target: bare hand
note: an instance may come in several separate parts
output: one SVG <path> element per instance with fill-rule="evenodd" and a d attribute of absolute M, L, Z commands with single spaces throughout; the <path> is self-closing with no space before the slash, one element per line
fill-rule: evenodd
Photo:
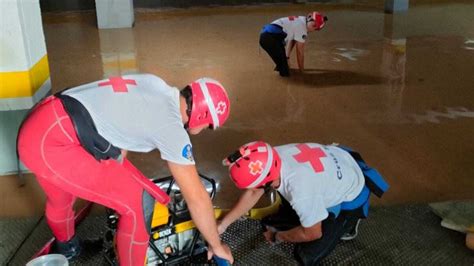
<path fill-rule="evenodd" d="M 123 161 L 126 159 L 128 151 L 127 150 L 123 150 L 122 148 L 121 153 L 117 159 L 117 161 L 121 164 L 123 164 Z"/>
<path fill-rule="evenodd" d="M 210 260 L 211 259 L 213 255 L 215 255 L 228 261 L 232 264 L 233 264 L 234 260 L 230 249 L 227 245 L 222 243 L 220 246 L 213 248 L 209 246 L 208 249 L 208 260 Z"/>
<path fill-rule="evenodd" d="M 267 242 L 270 242 L 268 243 L 273 244 L 273 234 L 275 233 L 269 230 L 268 230 L 263 233 L 263 234 Z"/>
<path fill-rule="evenodd" d="M 277 230 L 275 228 L 268 226 L 266 226 L 266 230 L 263 234 L 267 242 L 274 244 L 274 234 L 276 234 Z"/>

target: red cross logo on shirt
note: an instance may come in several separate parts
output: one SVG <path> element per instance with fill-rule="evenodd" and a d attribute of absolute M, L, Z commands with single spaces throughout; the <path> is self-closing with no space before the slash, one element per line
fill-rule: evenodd
<path fill-rule="evenodd" d="M 319 147 L 314 148 L 310 148 L 307 144 L 299 144 L 296 146 L 300 151 L 301 152 L 293 156 L 297 162 L 301 163 L 310 162 L 311 165 L 313 169 L 316 173 L 318 172 L 322 172 L 324 171 L 324 167 L 320 159 L 326 156 L 325 152 Z"/>
<path fill-rule="evenodd" d="M 110 77 L 108 82 L 102 82 L 98 84 L 99 87 L 103 86 L 107 86 L 111 85 L 112 87 L 114 92 L 128 92 L 127 84 L 134 85 L 136 85 L 136 81 L 132 79 L 124 79 L 121 77 Z"/>
<path fill-rule="evenodd" d="M 258 161 L 253 161 L 249 163 L 250 172 L 253 176 L 254 175 L 261 173 L 263 169 L 262 165 L 264 164 L 261 161 L 257 160 Z"/>

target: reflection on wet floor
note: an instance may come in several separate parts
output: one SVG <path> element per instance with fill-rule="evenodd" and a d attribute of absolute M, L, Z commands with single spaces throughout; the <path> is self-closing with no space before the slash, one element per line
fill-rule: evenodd
<path fill-rule="evenodd" d="M 464 44 L 465 44 L 464 48 L 468 50 L 474 50 L 474 40 L 469 39 L 465 41 Z"/>
<path fill-rule="evenodd" d="M 103 68 L 103 77 L 106 78 L 114 76 L 139 73 L 136 60 L 136 55 L 133 29 L 122 29 L 118 30 L 114 29 L 106 29 L 104 30 L 99 30 L 100 46 L 101 56 Z"/>
<path fill-rule="evenodd" d="M 449 122 L 449 120 L 464 118 L 474 118 L 474 112 L 464 107 L 445 107 L 443 111 L 437 111 L 429 110 L 419 114 L 401 114 L 397 117 L 394 117 L 387 122 L 386 116 L 378 116 L 374 114 L 367 116 L 366 122 L 371 123 L 377 123 L 408 124 L 412 124 L 433 123 L 437 124 L 445 122 Z"/>
<path fill-rule="evenodd" d="M 455 108 L 447 107 L 445 112 L 428 111 L 427 110 L 425 114 L 420 115 L 416 114 L 408 115 L 413 118 L 414 122 L 418 124 L 426 122 L 437 123 L 441 123 L 442 118 L 456 119 L 459 118 L 474 118 L 474 111 L 471 111 L 466 108 L 462 107 Z"/>
<path fill-rule="evenodd" d="M 100 31 L 96 29 L 93 15 L 87 13 L 73 14 L 44 14 L 44 26 L 54 91 L 112 75 L 139 72 L 155 73 L 172 85 L 181 88 L 198 77 L 209 76 L 221 81 L 228 89 L 232 102 L 232 112 L 228 123 L 216 132 L 208 132 L 192 138 L 199 171 L 221 180 L 221 192 L 218 196 L 218 205 L 227 206 L 236 199 L 238 192 L 228 180 L 226 170 L 220 163 L 223 157 L 245 142 L 261 139 L 275 145 L 308 141 L 327 143 L 337 142 L 355 148 L 386 177 L 393 187 L 382 200 L 375 200 L 375 204 L 389 204 L 409 202 L 426 202 L 453 199 L 472 198 L 474 187 L 473 176 L 474 140 L 474 94 L 472 88 L 474 63 L 472 15 L 474 11 L 474 3 L 445 3 L 436 5 L 412 5 L 407 14 L 387 15 L 379 8 L 356 8 L 346 5 L 305 5 L 195 9 L 171 11 L 137 10 L 135 27 L 131 29 Z M 314 9 L 325 12 L 330 20 L 323 31 L 309 34 L 305 54 L 307 72 L 303 74 L 294 72 L 290 79 L 281 78 L 273 70 L 273 63 L 258 45 L 258 33 L 263 25 L 281 16 L 303 14 Z M 157 151 L 146 154 L 131 154 L 132 161 L 149 176 L 165 176 L 168 172 Z M 291 66 L 296 69 L 296 61 L 291 61 Z"/>
<path fill-rule="evenodd" d="M 368 54 L 368 51 L 362 49 L 350 48 L 336 48 L 337 52 L 333 52 L 333 53 L 351 61 L 357 61 L 357 58 Z M 339 62 L 342 60 L 337 57 L 334 57 L 332 61 Z"/>

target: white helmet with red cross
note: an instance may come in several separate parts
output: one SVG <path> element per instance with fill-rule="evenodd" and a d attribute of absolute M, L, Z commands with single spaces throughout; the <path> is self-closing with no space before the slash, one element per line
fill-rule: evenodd
<path fill-rule="evenodd" d="M 269 145 L 269 144 L 262 141 L 256 141 L 244 145 L 239 148 L 239 150 L 228 156 L 223 162 L 223 164 L 229 166 L 229 173 L 231 178 L 238 188 L 242 189 L 253 188 L 260 188 L 264 186 L 268 183 L 276 179 L 280 176 L 281 164 L 281 160 L 276 150 Z"/>
<path fill-rule="evenodd" d="M 192 94 L 192 106 L 190 111 L 189 124 L 189 128 L 195 128 L 208 123 L 214 129 L 215 129 L 223 125 L 229 116 L 230 110 L 230 102 L 225 89 L 218 81 L 210 78 L 201 78 L 189 84 Z"/>
<path fill-rule="evenodd" d="M 328 20 L 326 16 L 325 17 L 322 13 L 316 11 L 309 13 L 307 16 L 307 22 L 315 21 L 314 22 L 315 31 L 316 30 L 320 30 L 325 26 L 325 22 Z"/>

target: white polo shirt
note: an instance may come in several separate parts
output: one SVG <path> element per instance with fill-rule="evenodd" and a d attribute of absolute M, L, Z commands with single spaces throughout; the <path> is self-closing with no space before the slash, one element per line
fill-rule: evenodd
<path fill-rule="evenodd" d="M 294 40 L 298 42 L 304 43 L 306 39 L 307 35 L 306 18 L 305 16 L 290 16 L 288 17 L 284 17 L 276 20 L 271 23 L 277 25 L 281 26 L 283 30 L 287 35 L 285 39 L 285 43 L 288 43 L 288 41 Z"/>
<path fill-rule="evenodd" d="M 115 146 L 122 149 L 139 152 L 147 152 L 159 148 L 162 159 L 180 164 L 194 164 L 190 139 L 183 125 L 180 110 L 179 89 L 170 86 L 157 76 L 149 74 L 137 74 L 107 79 L 86 84 L 67 90 L 63 94 L 71 96 L 81 102 L 90 114 L 100 135 L 106 139 Z"/>
<path fill-rule="evenodd" d="M 291 205 L 298 215 L 301 223 L 303 227 L 310 227 L 328 217 L 328 208 L 335 206 L 343 202 L 351 201 L 359 195 L 363 188 L 365 181 L 363 174 L 356 162 L 349 153 L 333 145 L 322 145 L 314 143 L 297 143 L 274 147 L 282 160 L 281 173 L 281 184 L 277 189 L 281 194 Z"/>

